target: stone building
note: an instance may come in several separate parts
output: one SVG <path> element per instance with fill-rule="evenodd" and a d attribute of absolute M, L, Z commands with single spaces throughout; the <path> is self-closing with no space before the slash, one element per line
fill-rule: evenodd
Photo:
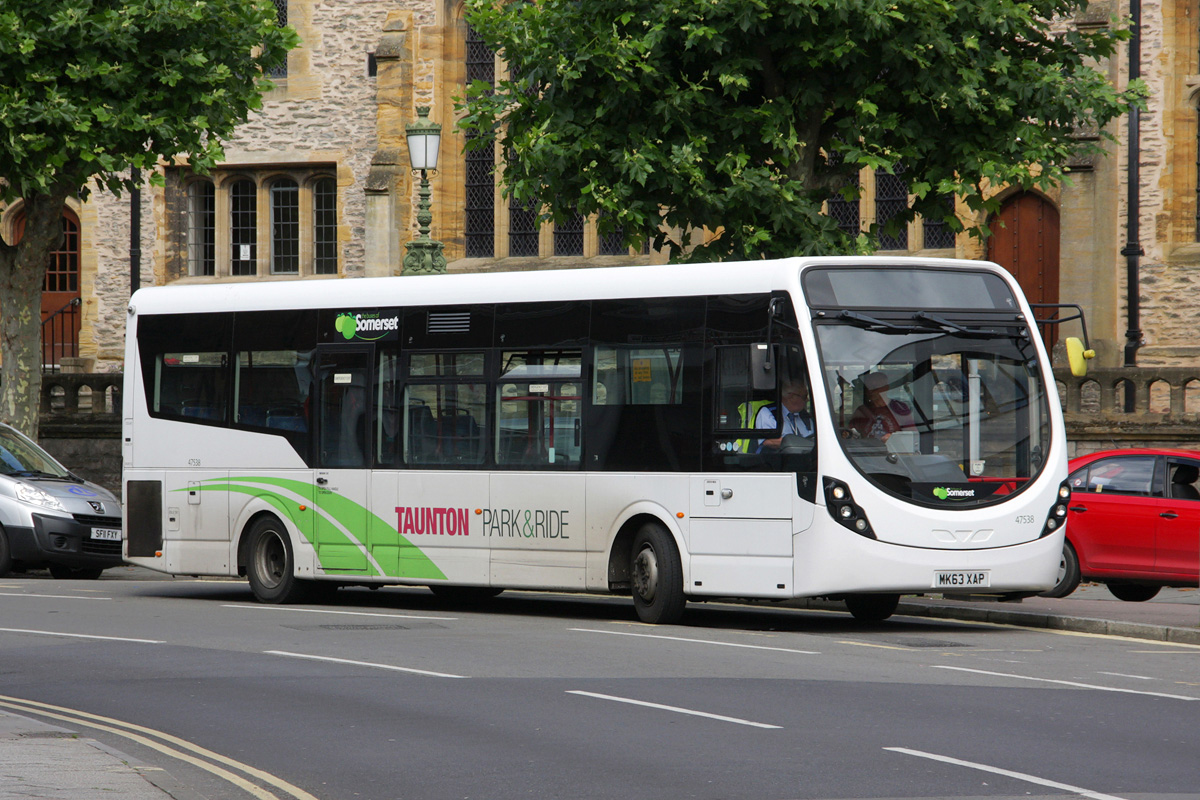
<path fill-rule="evenodd" d="M 173 165 L 165 167 L 165 187 L 144 187 L 140 209 L 141 285 L 345 278 L 399 274 L 406 244 L 416 233 L 414 180 L 409 170 L 404 128 L 424 105 L 444 130 L 439 168 L 433 179 L 433 237 L 444 242 L 450 272 L 634 263 L 661 260 L 656 253 L 635 254 L 599 236 L 590 221 L 538 226 L 532 210 L 510 206 L 495 185 L 489 153 L 464 154 L 453 105 L 468 79 L 493 79 L 499 66 L 491 53 L 470 35 L 459 0 L 275 0 L 281 17 L 297 30 L 302 40 L 258 113 L 227 143 L 225 163 L 207 177 Z M 1200 278 L 1197 209 L 1197 109 L 1200 0 L 1162 0 L 1142 6 L 1142 72 L 1153 92 L 1141 121 L 1138 192 L 1142 255 L 1138 266 L 1144 363 L 1188 364 L 1200 351 L 1192 336 L 1200 307 L 1191 291 Z M 1110 146 L 1108 157 L 1075 163 L 1071 182 L 1052 194 L 1002 192 L 1004 226 L 987 243 L 920 220 L 883 244 L 891 252 L 995 259 L 1016 272 L 1032 301 L 1080 304 L 1101 364 L 1120 365 L 1127 326 L 1126 234 L 1128 159 L 1124 118 L 1111 126 L 1120 143 Z M 78 298 L 77 354 L 99 371 L 121 368 L 125 310 L 130 288 L 131 200 L 95 192 L 87 202 L 68 202 L 63 221 L 71 232 L 58 259 L 45 314 Z M 829 210 L 849 231 L 883 221 L 908 201 L 903 176 L 863 173 L 863 199 L 830 203 Z M 1129 0 L 1096 0 L 1074 24 L 1101 25 L 1130 12 Z M 1128 82 L 1129 50 L 1124 46 L 1105 68 L 1119 87 Z M 9 237 L 19 224 L 20 207 L 0 211 L 0 230 Z"/>

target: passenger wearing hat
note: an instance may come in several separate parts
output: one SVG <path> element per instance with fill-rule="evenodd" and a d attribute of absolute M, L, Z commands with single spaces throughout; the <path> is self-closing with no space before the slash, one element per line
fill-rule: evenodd
<path fill-rule="evenodd" d="M 890 385 L 884 373 L 874 372 L 866 375 L 862 378 L 865 394 L 864 401 L 855 411 L 849 421 L 849 429 L 855 431 L 863 438 L 873 438 L 885 441 L 895 432 L 903 427 L 897 419 L 886 393 Z"/>

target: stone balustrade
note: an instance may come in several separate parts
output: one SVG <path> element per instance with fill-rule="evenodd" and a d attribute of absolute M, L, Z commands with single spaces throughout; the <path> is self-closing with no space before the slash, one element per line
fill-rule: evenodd
<path fill-rule="evenodd" d="M 1067 368 L 1056 368 L 1055 373 L 1072 455 L 1078 455 L 1102 449 L 1140 446 L 1200 449 L 1200 367 L 1179 367 L 1090 368 L 1087 377 L 1074 377 Z"/>
<path fill-rule="evenodd" d="M 123 373 L 49 373 L 43 375 L 40 407 L 41 423 L 66 421 L 69 417 L 81 416 L 81 421 L 90 419 L 94 421 L 111 416 L 119 419 L 121 411 L 121 394 L 123 382 Z"/>

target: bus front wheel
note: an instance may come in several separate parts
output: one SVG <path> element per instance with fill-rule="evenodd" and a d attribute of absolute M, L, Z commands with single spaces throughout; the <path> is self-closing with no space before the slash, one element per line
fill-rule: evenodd
<path fill-rule="evenodd" d="M 274 604 L 294 602 L 300 599 L 301 585 L 294 575 L 295 569 L 294 557 L 289 535 L 280 521 L 273 517 L 262 517 L 249 530 L 249 556 L 247 566 L 247 576 L 254 595 L 260 602 Z"/>
<path fill-rule="evenodd" d="M 846 606 L 855 619 L 864 622 L 879 622 L 887 619 L 894 614 L 898 606 L 900 598 L 899 594 L 859 594 L 855 595 L 847 595 L 844 599 Z"/>
<path fill-rule="evenodd" d="M 686 601 L 683 591 L 682 571 L 680 555 L 670 534 L 658 523 L 645 523 L 634 537 L 630 568 L 632 592 L 635 609 L 640 620 L 652 624 L 673 624 L 681 618 Z"/>
<path fill-rule="evenodd" d="M 1078 557 L 1073 547 L 1069 541 L 1064 541 L 1063 553 L 1060 558 L 1060 563 L 1055 585 L 1049 590 L 1040 594 L 1041 597 L 1054 598 L 1062 598 L 1072 593 L 1078 586 L 1081 580 L 1081 572 Z"/>

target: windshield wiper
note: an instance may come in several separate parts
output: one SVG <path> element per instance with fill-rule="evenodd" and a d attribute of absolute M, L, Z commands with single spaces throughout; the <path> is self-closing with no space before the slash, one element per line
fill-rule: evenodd
<path fill-rule="evenodd" d="M 40 478 L 61 479 L 61 476 L 37 470 L 19 470 L 11 472 L 5 473 L 10 476 L 19 477 Z"/>
<path fill-rule="evenodd" d="M 881 327 L 886 329 L 905 333 L 928 330 L 928 326 L 899 325 L 875 318 L 858 312 L 847 310 L 841 310 L 838 315 L 838 319 L 852 322 L 861 323 L 873 327 Z"/>
<path fill-rule="evenodd" d="M 920 311 L 913 315 L 915 319 L 934 324 L 963 335 L 972 336 L 992 336 L 1001 335 L 994 330 L 979 328 L 968 328 L 946 319 L 929 313 L 925 311 Z M 1021 334 L 1027 338 L 1027 329 L 1023 329 Z M 1000 323 L 1003 327 L 1005 323 Z"/>

